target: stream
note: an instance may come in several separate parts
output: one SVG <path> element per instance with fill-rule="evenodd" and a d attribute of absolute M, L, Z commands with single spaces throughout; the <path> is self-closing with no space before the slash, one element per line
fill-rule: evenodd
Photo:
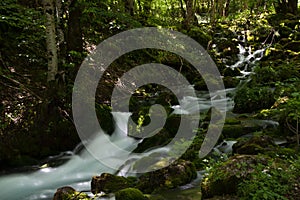
<path fill-rule="evenodd" d="M 58 156 L 49 158 L 49 162 L 39 166 L 34 166 L 34 170 L 22 173 L 16 173 L 0 176 L 0 195 L 1 199 L 18 200 L 22 199 L 27 200 L 51 200 L 57 188 L 68 185 L 79 191 L 90 191 L 90 183 L 92 176 L 99 175 L 105 172 L 114 174 L 117 171 L 106 166 L 93 157 L 85 148 L 79 151 L 81 145 L 72 152 L 64 152 Z M 206 92 L 199 92 L 197 98 L 186 96 L 181 101 L 181 106 L 177 105 L 171 107 L 174 109 L 173 114 L 189 114 L 199 112 L 199 107 L 201 112 L 207 111 L 213 104 L 222 104 L 226 108 L 225 112 L 233 107 L 233 100 L 227 96 L 226 98 L 218 98 L 218 91 L 213 94 Z M 116 112 L 112 113 L 116 123 L 116 128 L 110 139 L 115 144 L 121 148 L 130 151 L 134 150 L 140 141 L 127 136 L 127 123 L 131 113 L 126 113 Z M 198 177 L 194 182 L 182 187 L 161 195 L 169 199 L 188 199 L 192 200 L 199 199 L 197 192 L 199 190 L 201 179 L 203 172 L 199 172 Z M 103 137 L 108 137 L 101 133 L 90 145 L 94 152 L 100 153 L 102 159 L 108 162 L 116 161 L 120 167 L 123 163 L 118 161 L 119 152 L 110 150 L 110 145 L 102 141 Z M 239 61 L 234 65 L 228 67 L 234 68 L 239 67 L 244 63 L 249 63 L 251 55 L 255 55 L 255 62 L 262 56 L 262 49 L 252 53 L 250 51 L 245 57 L 246 49 L 239 45 L 240 51 Z M 235 89 L 225 89 L 226 94 L 233 93 Z M 49 163 L 63 162 L 63 164 L 53 166 Z M 246 74 L 249 69 L 242 71 Z M 225 91 L 219 91 L 221 94 Z M 115 199 L 112 196 L 110 200 Z"/>

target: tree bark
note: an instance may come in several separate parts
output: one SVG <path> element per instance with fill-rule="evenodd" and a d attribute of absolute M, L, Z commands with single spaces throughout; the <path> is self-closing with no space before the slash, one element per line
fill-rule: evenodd
<path fill-rule="evenodd" d="M 228 16 L 230 3 L 231 1 L 230 0 L 226 0 L 225 5 L 223 11 L 223 16 L 226 17 Z"/>
<path fill-rule="evenodd" d="M 132 16 L 134 16 L 134 0 L 125 0 L 124 4 L 125 2 L 125 11 L 131 15 Z"/>
<path fill-rule="evenodd" d="M 276 13 L 281 14 L 286 14 L 288 13 L 296 15 L 298 14 L 298 0 L 278 0 L 277 3 L 276 7 L 275 5 Z"/>
<path fill-rule="evenodd" d="M 298 11 L 298 0 L 288 0 L 288 12 L 292 14 L 297 15 Z"/>
<path fill-rule="evenodd" d="M 73 0 L 69 7 L 68 30 L 67 35 L 67 51 L 73 51 L 82 52 L 83 50 L 83 45 L 82 30 L 80 20 L 80 18 L 82 14 L 82 9 L 80 5 L 78 4 L 77 0 Z"/>
<path fill-rule="evenodd" d="M 56 30 L 55 9 L 55 4 L 54 0 L 43 0 L 43 5 L 46 17 L 47 20 L 45 25 L 46 27 L 46 45 L 47 49 L 48 65 L 47 82 L 53 81 L 54 80 L 58 70 L 58 58 L 57 49 L 56 34 Z"/>
<path fill-rule="evenodd" d="M 190 29 L 190 27 L 193 23 L 195 18 L 194 5 L 194 4 L 193 0 L 185 0 L 186 8 L 186 16 L 184 22 L 184 26 L 186 29 Z"/>

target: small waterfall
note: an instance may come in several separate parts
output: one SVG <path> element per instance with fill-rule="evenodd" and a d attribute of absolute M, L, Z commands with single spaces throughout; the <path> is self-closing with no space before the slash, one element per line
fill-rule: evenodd
<path fill-rule="evenodd" d="M 108 136 L 104 134 L 100 134 L 88 145 L 88 149 L 92 150 L 92 154 L 84 148 L 78 153 L 78 147 L 72 153 L 68 152 L 67 155 L 70 159 L 64 164 L 57 167 L 50 167 L 46 164 L 36 171 L 31 173 L 22 173 L 0 176 L 0 199 L 18 200 L 22 199 L 27 200 L 48 200 L 52 198 L 57 188 L 68 185 L 79 191 L 90 190 L 90 181 L 92 176 L 100 174 L 104 172 L 111 173 L 115 173 L 117 169 L 113 169 L 102 163 L 112 163 L 116 166 L 123 167 L 120 171 L 120 175 L 125 175 L 127 171 L 131 166 L 120 158 L 124 156 L 122 149 L 128 151 L 128 156 L 133 162 L 140 157 L 129 157 L 130 152 L 135 149 L 140 141 L 127 136 L 128 128 L 128 120 L 131 113 L 114 112 L 113 115 L 116 122 L 116 128 L 114 133 L 109 139 L 113 145 L 103 138 Z M 198 97 L 184 96 L 180 101 L 180 105 L 171 106 L 174 110 L 172 114 L 193 114 L 206 111 L 211 107 L 217 105 L 225 109 L 220 112 L 225 112 L 232 109 L 233 105 L 233 100 L 227 94 L 234 93 L 234 88 L 223 91 L 216 91 L 212 93 L 205 92 L 199 92 Z M 244 78 L 252 72 L 251 65 L 262 58 L 264 54 L 265 48 L 252 52 L 251 47 L 244 47 L 240 44 L 238 47 L 240 52 L 238 56 L 239 60 L 234 64 L 228 67 L 232 69 L 239 68 Z M 166 153 L 169 150 L 165 148 L 160 148 L 146 152 L 149 154 L 158 151 Z M 121 151 L 115 150 L 117 145 Z M 226 98 L 224 98 L 224 94 L 226 94 Z"/>
<path fill-rule="evenodd" d="M 35 172 L 29 173 L 24 173 L 7 175 L 0 177 L 0 199 L 18 200 L 22 199 L 29 200 L 48 199 L 52 199 L 56 189 L 62 186 L 69 185 L 79 191 L 90 189 L 90 181 L 92 176 L 101 174 L 103 172 L 114 173 L 115 169 L 110 168 L 98 161 L 101 157 L 105 163 L 111 162 L 112 159 L 118 160 L 119 152 L 111 149 L 111 144 L 104 143 L 103 137 L 108 137 L 101 133 L 89 146 L 90 149 L 100 155 L 97 161 L 85 148 L 79 155 L 73 154 L 70 159 L 70 160 L 61 166 L 52 168 L 50 167 L 45 167 Z M 127 124 L 130 114 L 131 113 L 125 113 L 115 112 L 113 115 L 117 125 L 115 131 L 110 139 L 113 143 L 121 149 L 126 149 L 131 152 L 137 146 L 138 141 L 127 136 Z M 119 163 L 123 163 L 123 161 L 119 161 Z"/>
<path fill-rule="evenodd" d="M 268 45 L 260 49 L 253 51 L 252 47 L 250 46 L 244 46 L 240 44 L 238 44 L 239 53 L 238 56 L 238 61 L 232 65 L 227 65 L 226 67 L 233 69 L 239 69 L 239 70 L 242 75 L 237 77 L 238 78 L 242 79 L 253 73 L 253 66 L 256 62 L 261 60 L 263 57 L 266 50 L 270 45 Z M 246 41 L 244 40 L 243 41 L 246 45 Z"/>
<path fill-rule="evenodd" d="M 197 98 L 195 97 L 188 96 L 182 97 L 184 98 L 180 100 L 180 105 L 176 105 L 171 107 L 175 110 L 171 113 L 174 114 L 190 114 L 201 113 L 206 111 L 213 106 L 217 106 L 218 108 L 222 108 L 224 109 L 219 111 L 224 112 L 225 112 L 232 109 L 233 107 L 233 102 L 232 98 L 230 98 L 228 94 L 234 92 L 234 88 L 229 88 L 224 90 L 226 91 L 216 91 L 212 93 L 204 92 L 199 93 Z M 223 95 L 226 94 L 226 97 Z"/>

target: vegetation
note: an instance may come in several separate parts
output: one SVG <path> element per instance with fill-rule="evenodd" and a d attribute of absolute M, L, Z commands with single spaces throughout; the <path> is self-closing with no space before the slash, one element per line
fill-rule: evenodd
<path fill-rule="evenodd" d="M 165 168 L 150 174 L 142 174 L 140 184 L 122 177 L 105 175 L 119 183 L 107 184 L 103 191 L 107 193 L 114 192 L 117 198 L 138 199 L 146 198 L 137 188 L 146 193 L 158 192 L 162 189 L 172 189 L 187 183 L 196 178 L 196 170 L 208 170 L 201 186 L 204 197 L 228 194 L 241 199 L 295 199 L 300 197 L 299 178 L 300 118 L 300 18 L 297 0 L 126 0 L 66 0 L 62 1 L 56 0 L 1 0 L 0 6 L 0 171 L 6 173 L 16 168 L 41 164 L 41 160 L 64 151 L 73 149 L 80 141 L 72 118 L 72 94 L 75 78 L 82 62 L 89 53 L 93 52 L 98 44 L 108 38 L 123 31 L 143 27 L 156 27 L 179 31 L 189 36 L 202 45 L 217 65 L 226 88 L 235 87 L 235 93 L 231 96 L 234 100 L 233 110 L 229 111 L 220 140 L 237 140 L 232 153 L 214 155 L 213 152 L 201 160 L 198 155 L 207 131 L 210 118 L 209 112 L 201 116 L 200 124 L 192 143 L 183 139 L 175 144 L 175 150 L 168 155 L 189 147 L 170 171 Z M 112 90 L 124 73 L 136 66 L 147 63 L 159 63 L 167 65 L 184 75 L 196 90 L 208 90 L 203 78 L 184 58 L 169 52 L 153 49 L 145 49 L 138 51 L 134 51 L 120 57 L 111 64 L 100 81 L 95 96 L 96 101 L 95 106 L 100 125 L 107 134 L 111 135 L 115 129 L 114 120 L 111 113 L 111 102 Z M 181 115 L 171 115 L 172 107 L 180 102 L 169 89 L 154 83 L 139 88 L 132 96 L 129 109 L 139 129 L 145 125 L 151 123 L 149 109 L 153 104 L 160 104 L 164 106 L 168 115 L 167 121 L 164 127 L 158 134 L 143 140 L 133 152 L 139 153 L 149 151 L 151 148 L 168 144 L 175 136 L 180 123 Z M 88 196 L 68 189 L 62 196 L 71 199 L 88 199 Z M 162 163 L 150 163 L 152 168 Z M 148 158 L 143 158 L 141 162 L 148 162 Z M 134 167 L 139 168 L 138 161 Z M 276 140 L 285 141 L 279 144 Z"/>

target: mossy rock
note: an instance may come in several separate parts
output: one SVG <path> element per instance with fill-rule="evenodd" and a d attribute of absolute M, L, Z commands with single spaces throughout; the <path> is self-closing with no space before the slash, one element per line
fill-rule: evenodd
<path fill-rule="evenodd" d="M 207 46 L 209 41 L 213 39 L 212 38 L 209 34 L 206 33 L 198 27 L 195 26 L 191 28 L 187 34 L 192 38 L 202 45 L 206 47 Z"/>
<path fill-rule="evenodd" d="M 58 188 L 52 200 L 88 200 L 90 199 L 87 194 L 86 194 L 82 192 L 77 192 L 74 188 L 67 186 L 63 186 L 65 187 Z"/>
<path fill-rule="evenodd" d="M 255 155 L 261 153 L 265 153 L 271 151 L 275 151 L 275 148 L 276 146 L 272 138 L 268 136 L 264 135 L 266 136 L 255 136 L 251 138 L 247 141 L 239 141 L 235 144 L 233 146 L 233 153 L 244 154 L 251 155 Z"/>
<path fill-rule="evenodd" d="M 135 188 L 125 188 L 127 189 L 123 189 L 115 193 L 115 199 L 118 200 L 145 200 L 147 199 L 141 191 Z"/>
<path fill-rule="evenodd" d="M 225 124 L 228 125 L 236 125 L 241 124 L 241 120 L 233 118 L 226 118 L 225 120 Z"/>
<path fill-rule="evenodd" d="M 235 155 L 223 163 L 217 165 L 212 168 L 207 176 L 203 178 L 201 185 L 202 194 L 204 198 L 207 198 L 219 195 L 232 194 L 237 194 L 238 185 L 245 179 L 253 172 L 255 166 L 259 164 L 267 165 L 269 158 L 265 156 L 255 155 Z"/>
<path fill-rule="evenodd" d="M 96 112 L 99 122 L 100 125 L 104 132 L 110 135 L 114 132 L 115 127 L 115 123 L 113 117 L 111 113 L 111 108 L 109 106 L 102 104 L 96 104 Z"/>
<path fill-rule="evenodd" d="M 167 130 L 163 128 L 160 132 L 149 138 L 145 138 L 141 143 L 139 143 L 137 147 L 134 151 L 136 153 L 140 153 L 145 152 L 145 151 L 155 147 L 162 146 L 163 146 L 169 143 L 169 142 L 172 138 L 172 136 Z"/>
<path fill-rule="evenodd" d="M 92 179 L 91 186 L 91 190 L 93 194 L 96 194 L 101 192 L 108 193 L 113 193 L 122 189 L 124 189 L 132 186 L 133 184 L 132 180 L 121 176 L 118 176 L 107 173 L 102 173 L 101 176 L 94 176 Z"/>
<path fill-rule="evenodd" d="M 139 177 L 139 181 L 136 187 L 145 193 L 153 193 L 151 192 L 162 190 L 175 188 L 179 186 L 184 185 L 190 182 L 197 177 L 197 172 L 195 167 L 193 163 L 189 161 L 179 160 L 169 166 L 158 170 L 156 171 L 149 172 Z"/>
<path fill-rule="evenodd" d="M 225 124 L 222 130 L 222 134 L 224 137 L 225 138 L 237 138 L 245 134 L 244 127 L 240 124 L 231 125 Z"/>
<path fill-rule="evenodd" d="M 162 196 L 158 194 L 154 194 L 156 195 L 146 195 L 148 199 L 149 200 L 168 200 Z"/>

